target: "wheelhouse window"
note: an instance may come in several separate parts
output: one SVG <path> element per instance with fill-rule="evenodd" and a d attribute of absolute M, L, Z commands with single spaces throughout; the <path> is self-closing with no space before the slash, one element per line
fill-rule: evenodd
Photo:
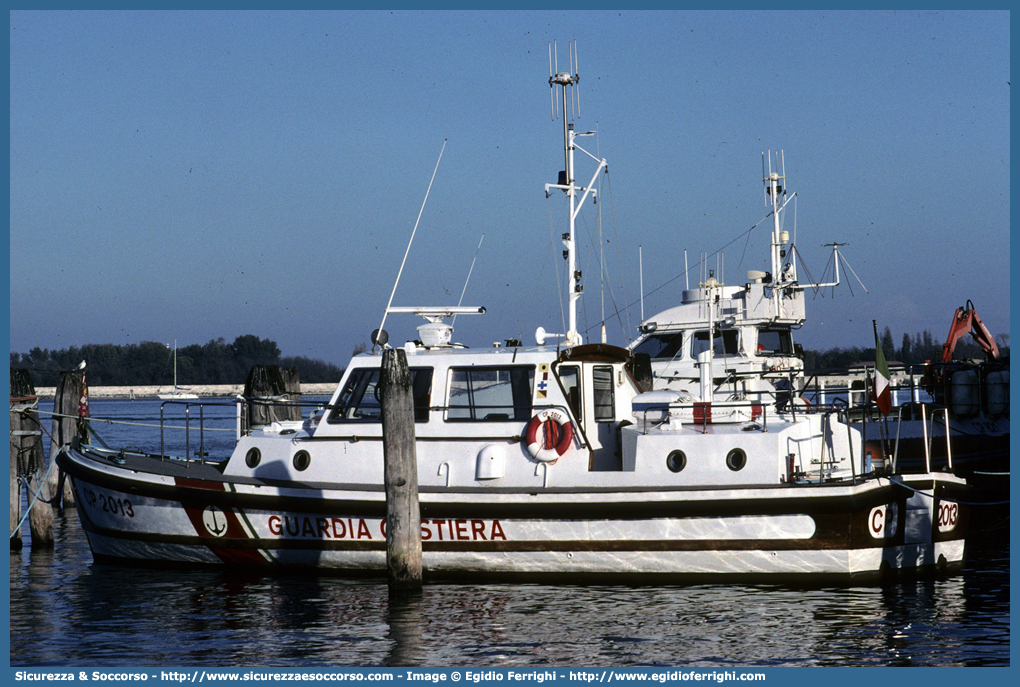
<path fill-rule="evenodd" d="M 528 421 L 532 413 L 532 395 L 535 371 L 533 366 L 508 366 L 504 367 L 475 367 L 451 369 L 447 419 L 457 421 Z"/>
<path fill-rule="evenodd" d="M 658 334 L 649 336 L 633 349 L 635 353 L 647 353 L 652 360 L 661 359 L 673 359 L 680 353 L 683 341 L 683 332 L 670 333 Z"/>
<path fill-rule="evenodd" d="M 758 332 L 758 336 L 757 351 L 758 355 L 794 355 L 794 348 L 792 338 L 792 334 L 790 330 L 775 330 L 763 329 Z"/>
<path fill-rule="evenodd" d="M 580 421 L 582 418 L 581 410 L 580 387 L 580 369 L 576 366 L 562 366 L 558 368 L 557 373 L 566 395 L 569 407 L 574 417 Z"/>
<path fill-rule="evenodd" d="M 330 423 L 351 422 L 381 422 L 381 397 L 379 391 L 380 370 L 376 367 L 353 370 L 329 417 Z M 411 368 L 413 406 L 416 422 L 428 422 L 429 414 L 433 368 Z"/>
<path fill-rule="evenodd" d="M 611 421 L 615 419 L 615 391 L 613 381 L 613 368 L 609 366 L 595 366 L 592 371 L 593 379 L 594 419 L 598 422 Z"/>
<path fill-rule="evenodd" d="M 739 331 L 735 329 L 723 329 L 715 332 L 711 342 L 713 354 L 718 356 L 737 355 L 739 351 Z M 692 357 L 696 360 L 699 354 L 709 349 L 709 330 L 701 330 L 694 333 L 692 347 Z"/>

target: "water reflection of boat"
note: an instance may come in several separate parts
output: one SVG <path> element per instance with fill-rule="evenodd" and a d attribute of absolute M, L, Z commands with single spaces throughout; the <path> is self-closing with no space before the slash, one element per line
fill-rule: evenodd
<path fill-rule="evenodd" d="M 564 123 L 565 169 L 547 191 L 565 193 L 571 225 L 564 237 L 570 268 L 568 331 L 553 335 L 538 327 L 535 345 L 469 349 L 454 342 L 449 316 L 484 312 L 484 308 L 392 308 L 389 312 L 414 312 L 428 320 L 402 349 L 409 365 L 417 454 L 423 561 L 426 578 L 490 578 L 625 581 L 800 577 L 863 580 L 894 571 L 958 567 L 962 564 L 968 510 L 956 502 L 965 486 L 962 480 L 942 473 L 879 475 L 869 470 L 860 453 L 861 437 L 837 408 L 811 414 L 744 396 L 720 400 L 713 394 L 711 350 L 699 355 L 700 386 L 687 392 L 652 388 L 646 357 L 606 343 L 584 344 L 576 330 L 576 302 L 582 292 L 574 265 L 574 220 L 607 162 L 598 158 L 588 186 L 575 182 L 574 155 L 583 134 Z M 102 449 L 80 443 L 65 447 L 58 458 L 79 495 L 79 514 L 97 562 L 302 567 L 364 576 L 386 573 L 385 515 L 380 383 L 381 351 L 354 356 L 329 403 L 306 417 L 252 428 L 238 420 L 237 448 L 223 460 Z M 565 104 L 577 74 L 555 73 L 549 79 Z M 253 399 L 238 400 L 239 419 Z M 775 193 L 776 177 L 765 179 Z"/>

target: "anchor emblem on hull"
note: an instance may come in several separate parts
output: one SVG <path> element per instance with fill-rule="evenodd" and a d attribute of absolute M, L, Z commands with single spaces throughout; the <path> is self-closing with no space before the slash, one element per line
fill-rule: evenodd
<path fill-rule="evenodd" d="M 227 517 L 223 510 L 216 506 L 210 504 L 204 511 L 202 517 L 205 528 L 210 534 L 216 537 L 220 537 L 224 536 L 228 528 L 228 522 Z"/>

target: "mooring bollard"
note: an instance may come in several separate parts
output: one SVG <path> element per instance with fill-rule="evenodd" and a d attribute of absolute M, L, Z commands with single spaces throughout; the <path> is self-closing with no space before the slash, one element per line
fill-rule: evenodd
<path fill-rule="evenodd" d="M 26 485 L 30 510 L 29 519 L 33 548 L 51 548 L 54 544 L 53 524 L 54 520 L 53 509 L 49 501 L 49 491 L 45 482 L 46 466 L 42 455 L 41 428 L 38 417 L 35 390 L 27 370 L 11 369 L 10 437 L 11 473 L 11 527 L 11 549 L 19 549 L 23 546 L 19 526 L 21 519 L 21 483 Z M 33 502 L 33 490 L 39 495 Z"/>
<path fill-rule="evenodd" d="M 383 352 L 380 383 L 384 460 L 384 477 L 387 507 L 386 531 L 388 583 L 391 592 L 420 592 L 422 585 L 422 555 L 413 405 L 410 374 L 404 349 L 388 349 Z"/>
<path fill-rule="evenodd" d="M 58 385 L 55 392 L 51 434 L 50 461 L 54 461 L 62 446 L 68 445 L 80 430 L 80 404 L 85 388 L 85 374 L 83 370 L 61 372 Z M 61 496 L 65 507 L 74 507 L 76 503 L 70 481 L 65 479 Z M 50 471 L 48 481 L 49 493 L 56 495 L 59 487 L 59 470 L 55 468 Z"/>

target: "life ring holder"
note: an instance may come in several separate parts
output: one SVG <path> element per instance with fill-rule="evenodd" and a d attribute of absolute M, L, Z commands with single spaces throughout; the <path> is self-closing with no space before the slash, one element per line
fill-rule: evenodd
<path fill-rule="evenodd" d="M 565 413 L 555 409 L 544 409 L 531 418 L 526 428 L 523 439 L 529 453 L 533 458 L 544 463 L 553 463 L 568 450 L 573 442 L 574 434 L 573 424 Z M 557 443 L 550 445 L 550 438 Z"/>

